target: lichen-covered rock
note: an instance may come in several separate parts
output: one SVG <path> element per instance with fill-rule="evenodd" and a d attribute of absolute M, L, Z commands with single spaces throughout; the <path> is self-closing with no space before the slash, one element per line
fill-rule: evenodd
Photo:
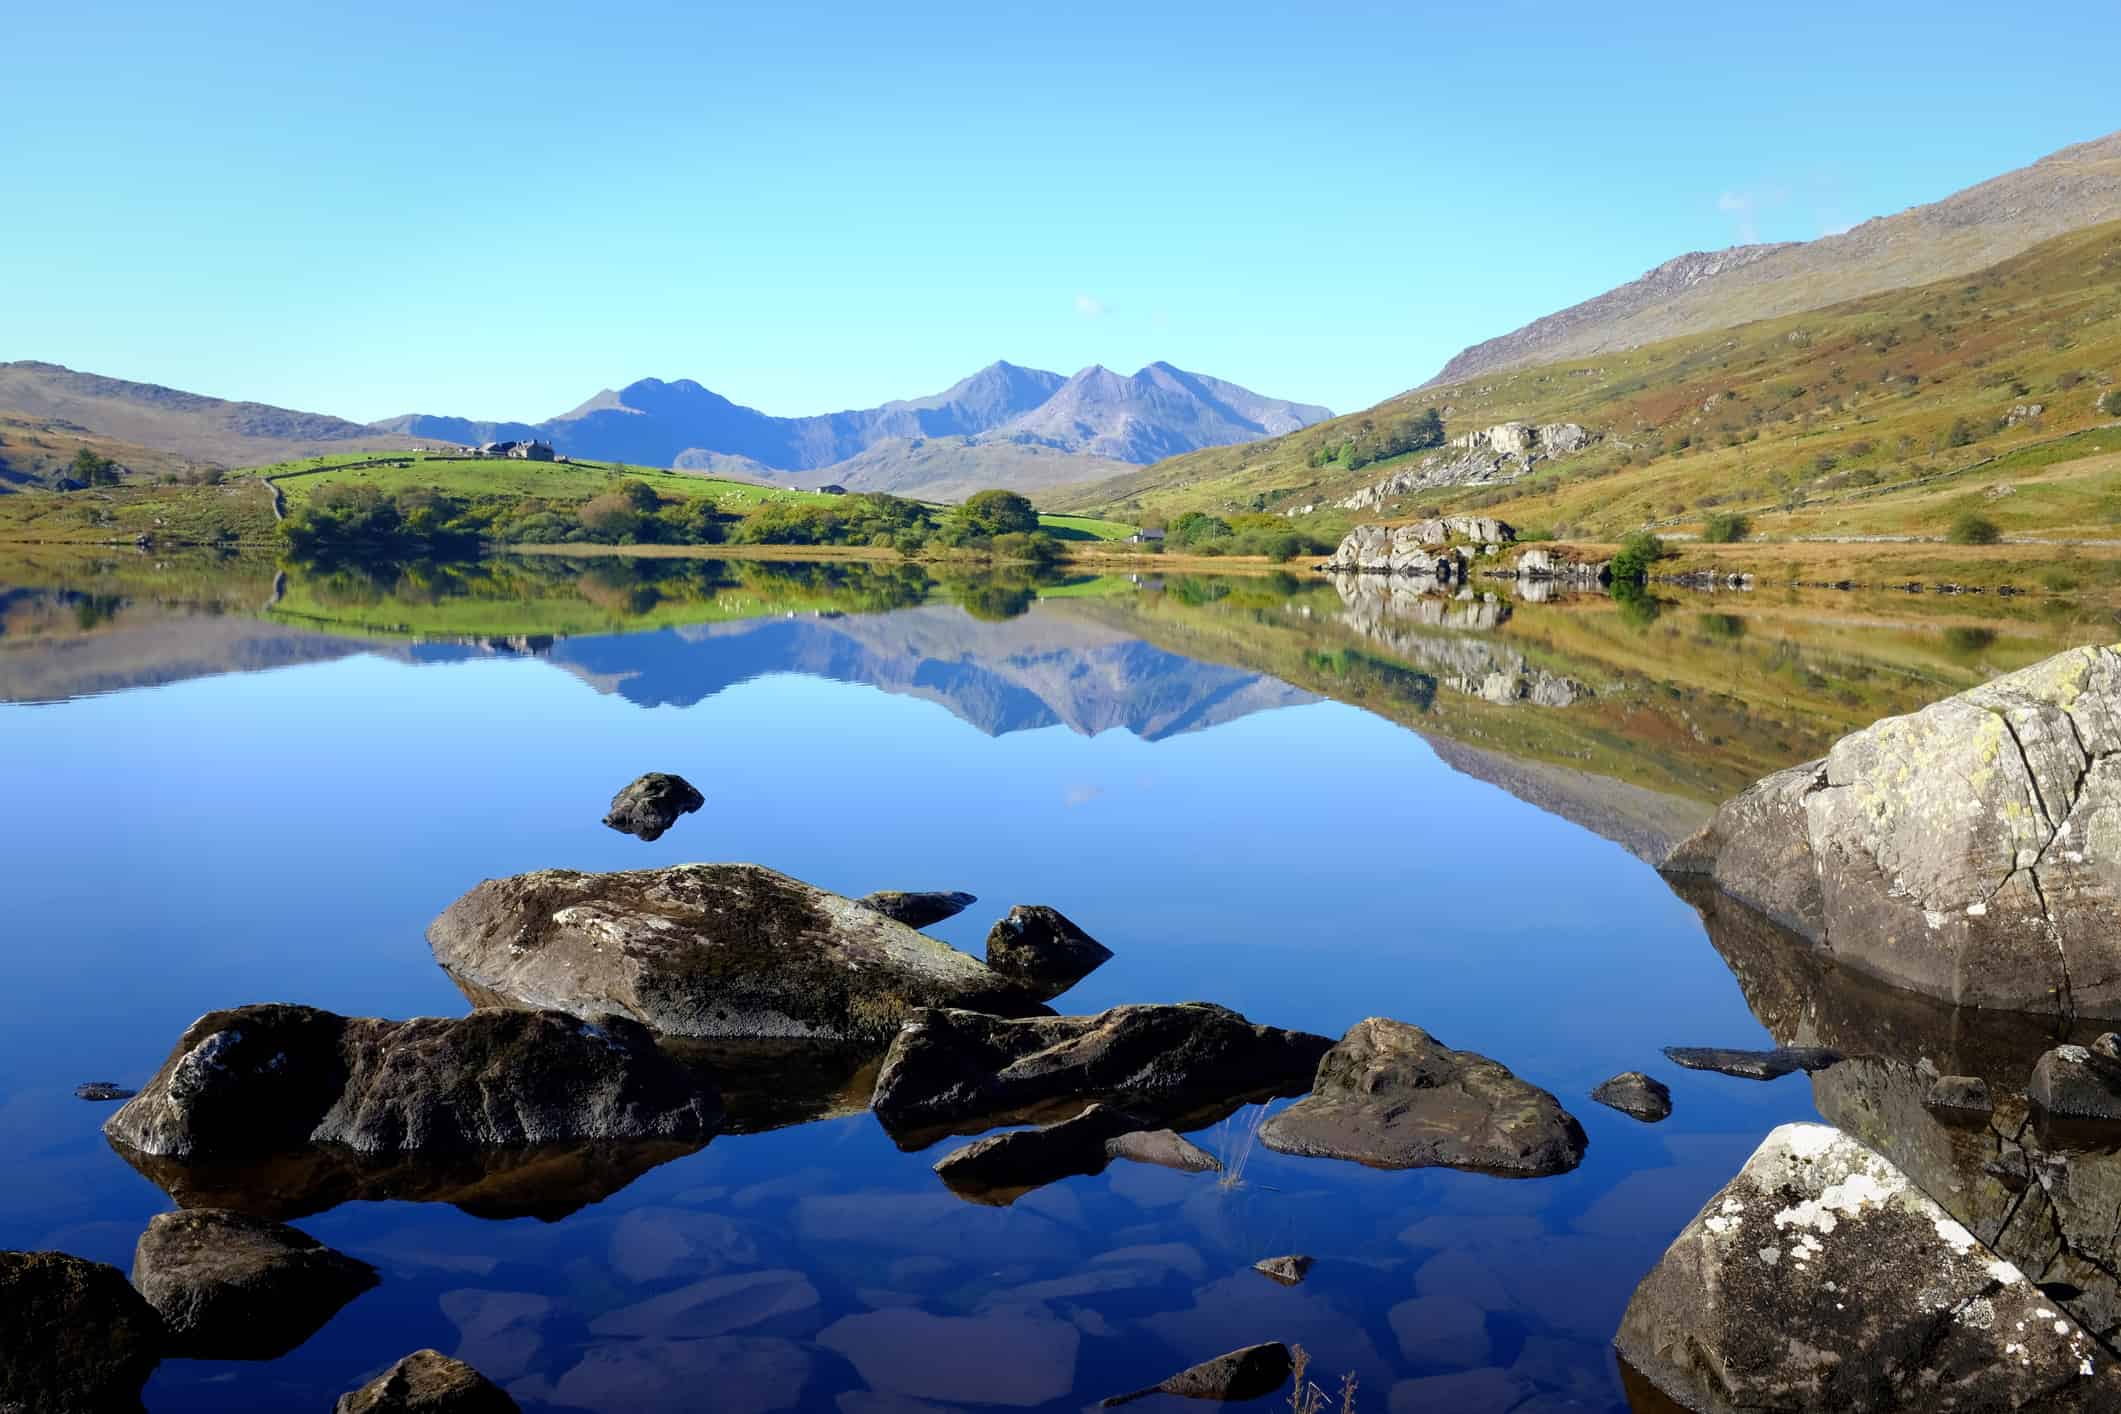
<path fill-rule="evenodd" d="M 1663 1083 L 1639 1071 L 1630 1071 L 1616 1075 L 1599 1085 L 1591 1094 L 1595 1101 L 1645 1122 L 1655 1123 L 1667 1118 L 1673 1112 L 1670 1091 Z"/>
<path fill-rule="evenodd" d="M 1044 999 L 1056 998 L 1114 955 L 1057 910 L 1043 905 L 1018 905 L 992 927 L 986 941 L 986 962 L 990 968 Z"/>
<path fill-rule="evenodd" d="M 460 1018 L 354 1019 L 310 1007 L 262 1004 L 209 1013 L 188 1027 L 153 1080 L 104 1124 L 111 1140 L 149 1155 L 181 1159 L 268 1155 L 326 1143 L 372 1154 L 645 1139 L 702 1140 L 713 1133 L 721 1114 L 711 1086 L 661 1053 L 644 1027 L 618 1016 L 585 1022 L 558 1012 L 483 1012 Z"/>
<path fill-rule="evenodd" d="M 609 828 L 636 836 L 645 842 L 655 841 L 682 816 L 699 810 L 705 804 L 703 795 L 681 776 L 658 772 L 643 774 L 615 795 L 603 823 Z"/>
<path fill-rule="evenodd" d="M 881 1067 L 872 1104 L 879 1119 L 900 1143 L 916 1147 L 946 1132 L 975 1132 L 1002 1123 L 1075 1113 L 1087 1100 L 1101 1100 L 1148 1122 L 1170 1124 L 1251 1099 L 1303 1092 L 1329 1039 L 1255 1024 L 1224 1007 L 1197 1003 L 1121 1006 L 1096 1015 L 1008 1019 L 961 1010 L 920 1011 L 900 1029 Z"/>
<path fill-rule="evenodd" d="M 34 1411 L 38 1414 L 116 1414 L 140 1410 L 140 1390 L 160 1359 L 161 1320 L 116 1268 L 56 1252 L 0 1251 L 0 1410 Z"/>
<path fill-rule="evenodd" d="M 2092 646 L 2075 649 L 1908 715 L 1883 720 L 1836 743 L 1825 759 L 1768 777 L 1725 806 L 1702 832 L 1673 851 L 1667 871 L 1703 874 L 1852 965 L 1902 986 L 1963 1005 L 2101 1017 L 2121 1015 L 2121 652 Z"/>
<path fill-rule="evenodd" d="M 965 891 L 913 891 L 883 890 L 864 895 L 854 902 L 912 928 L 921 929 L 955 916 L 977 901 L 976 896 Z"/>
<path fill-rule="evenodd" d="M 1238 1349 L 1184 1370 L 1147 1389 L 1105 1399 L 1100 1407 L 1116 1407 L 1161 1393 L 1185 1398 L 1230 1402 L 1253 1400 L 1277 1390 L 1288 1380 L 1293 1363 L 1289 1349 L 1278 1341 Z"/>
<path fill-rule="evenodd" d="M 1772 1410 L 1795 1414 L 1861 1411 L 1931 1414 L 2018 1409 L 2089 1411 L 2113 1409 L 2121 1395 L 2100 1345 L 2009 1264 L 1988 1249 L 1881 1156 L 1830 1127 L 1795 1123 L 1773 1130 L 1734 1179 L 1690 1222 L 1635 1291 L 1614 1342 L 1628 1363 L 1667 1395 L 1701 1414 Z"/>
<path fill-rule="evenodd" d="M 429 1348 L 409 1354 L 361 1389 L 340 1396 L 334 1414 L 516 1414 L 519 1408 L 515 1401 L 472 1367 Z"/>
<path fill-rule="evenodd" d="M 753 864 L 692 864 L 663 869 L 594 874 L 554 869 L 484 882 L 451 905 L 427 930 L 436 960 L 461 983 L 517 1005 L 556 1008 L 582 1017 L 607 1012 L 630 1016 L 668 1036 L 885 1038 L 918 1007 L 955 1006 L 1013 1016 L 1042 1010 L 1037 1000 L 975 959 L 859 903 Z"/>
<path fill-rule="evenodd" d="M 166 1353 L 193 1359 L 271 1360 L 301 1345 L 346 1304 L 378 1283 L 370 1265 L 332 1250 L 292 1227 L 227 1210 L 202 1209 L 156 1214 L 137 1243 L 131 1279 L 134 1287 L 161 1316 L 167 1331 Z"/>
<path fill-rule="evenodd" d="M 1383 1169 L 1446 1166 L 1513 1176 L 1540 1176 L 1568 1171 L 1580 1163 L 1587 1141 L 1579 1123 L 1547 1092 L 1520 1079 L 1499 1063 L 1472 1052 L 1451 1050 L 1419 1027 L 1374 1016 L 1356 1024 L 1320 1061 L 1310 1096 L 1274 1115 L 1261 1127 L 1260 1138 L 1272 1149 L 1291 1154 L 1348 1159 Z"/>

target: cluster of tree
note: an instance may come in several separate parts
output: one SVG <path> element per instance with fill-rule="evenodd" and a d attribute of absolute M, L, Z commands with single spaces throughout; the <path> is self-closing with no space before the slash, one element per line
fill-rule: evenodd
<path fill-rule="evenodd" d="M 1744 514 L 1737 512 L 1715 512 L 1706 518 L 1702 535 L 1703 540 L 1712 543 L 1731 543 L 1745 540 L 1750 532 L 1750 522 Z"/>
<path fill-rule="evenodd" d="M 1625 538 L 1620 549 L 1610 561 L 1610 574 L 1615 585 L 1625 584 L 1638 585 L 1645 582 L 1655 562 L 1671 557 L 1672 553 L 1656 535 L 1646 532 L 1637 532 Z"/>
<path fill-rule="evenodd" d="M 84 444 L 77 451 L 69 465 L 66 476 L 89 487 L 118 485 L 121 478 L 121 469 L 113 459 L 99 454 Z"/>
<path fill-rule="evenodd" d="M 772 502 L 738 525 L 732 539 L 740 544 L 889 547 L 911 557 L 932 550 L 953 550 L 1042 564 L 1056 562 L 1062 554 L 1058 540 L 1040 528 L 1037 510 L 1025 496 L 1005 490 L 984 490 L 947 509 L 881 493 L 854 493 L 825 502 Z"/>
<path fill-rule="evenodd" d="M 1445 439 L 1442 416 L 1434 406 L 1416 414 L 1402 414 L 1382 420 L 1366 415 L 1350 426 L 1332 429 L 1338 440 L 1329 435 L 1313 446 L 1307 462 L 1314 470 L 1333 462 L 1350 471 L 1412 452 L 1441 446 Z"/>
<path fill-rule="evenodd" d="M 1192 510 L 1175 517 L 1166 527 L 1165 549 L 1210 556 L 1234 555 L 1263 556 L 1281 564 L 1302 555 L 1328 553 L 1333 547 L 1332 542 L 1299 528 L 1286 517 L 1260 512 L 1237 513 L 1227 518 Z"/>

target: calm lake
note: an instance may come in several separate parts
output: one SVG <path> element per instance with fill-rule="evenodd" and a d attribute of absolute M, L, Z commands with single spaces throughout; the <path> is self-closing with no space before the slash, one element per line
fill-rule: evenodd
<path fill-rule="evenodd" d="M 265 1000 L 396 1018 L 467 1010 L 422 938 L 427 922 L 479 880 L 555 865 L 596 871 L 698 860 L 757 862 L 833 890 L 969 889 L 980 903 L 930 931 L 971 953 L 1012 904 L 1053 904 L 1116 953 L 1056 1007 L 1199 999 L 1334 1037 L 1371 1014 L 1411 1021 L 1554 1092 L 1590 1137 L 1574 1173 L 1531 1181 L 1245 1153 L 1246 1114 L 1193 1135 L 1238 1181 L 1119 1162 L 994 1208 L 956 1198 L 930 1170 L 961 1139 L 902 1153 L 864 1109 L 866 1070 L 788 1065 L 781 1110 L 639 1171 L 562 1162 L 424 1201 L 270 1195 L 304 1232 L 378 1267 L 383 1280 L 292 1353 L 266 1363 L 166 1361 L 146 1389 L 149 1410 L 318 1409 L 408 1351 L 429 1345 L 473 1363 L 530 1409 L 910 1411 L 948 1407 L 1074 1410 L 1258 1340 L 1301 1342 L 1322 1385 L 1353 1372 L 1367 1410 L 1626 1410 L 1610 1339 L 1633 1285 L 1773 1125 L 1820 1115 L 1806 1076 L 1764 1083 L 1675 1068 L 1662 1046 L 1776 1044 L 1701 918 L 1648 863 L 1755 776 L 1820 753 L 1840 733 L 2115 631 L 2108 606 L 2029 599 L 1675 591 L 1645 603 L 1436 599 L 1302 576 L 937 582 L 913 567 L 551 560 L 312 577 L 245 560 L 0 556 L 0 840 L 16 991 L 0 1049 L 0 1248 L 54 1248 L 127 1268 L 143 1225 L 174 1201 L 105 1143 L 82 1081 L 141 1085 L 200 1013 Z M 612 792 L 647 769 L 683 773 L 709 803 L 649 845 L 599 823 Z M 1598 1081 L 1635 1068 L 1670 1084 L 1676 1113 L 1650 1126 L 1589 1101 Z M 1249 1268 L 1288 1251 L 1318 1259 L 1304 1283 L 1284 1288 Z"/>

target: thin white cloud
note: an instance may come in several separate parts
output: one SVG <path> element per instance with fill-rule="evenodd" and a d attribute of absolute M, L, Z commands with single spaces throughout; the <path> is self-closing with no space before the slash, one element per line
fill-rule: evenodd
<path fill-rule="evenodd" d="M 1088 319 L 1097 319 L 1107 313 L 1107 306 L 1099 299 L 1086 293 L 1077 293 L 1074 298 L 1074 309 L 1079 316 Z"/>
<path fill-rule="evenodd" d="M 1078 784 L 1070 786 L 1064 791 L 1063 800 L 1064 806 L 1072 808 L 1086 804 L 1104 794 L 1103 788 L 1093 784 Z"/>

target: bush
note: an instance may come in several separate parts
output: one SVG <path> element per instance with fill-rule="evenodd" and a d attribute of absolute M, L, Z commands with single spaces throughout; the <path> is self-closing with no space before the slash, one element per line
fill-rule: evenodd
<path fill-rule="evenodd" d="M 2101 412 L 2108 416 L 2121 417 L 2121 389 L 2106 393 L 2100 400 L 2098 406 Z"/>
<path fill-rule="evenodd" d="M 1637 532 L 1627 537 L 1610 563 L 1611 576 L 1616 583 L 1639 583 L 1645 580 L 1653 564 L 1672 555 L 1658 536 L 1648 532 Z"/>
<path fill-rule="evenodd" d="M 990 537 L 1012 533 L 1029 533 L 1038 530 L 1038 515 L 1034 506 L 1026 497 L 1014 492 L 999 489 L 975 492 L 957 509 L 956 516 L 979 533 Z"/>
<path fill-rule="evenodd" d="M 1950 543 L 1958 545 L 1987 545 L 1997 543 L 2001 538 L 1999 529 L 1993 522 L 1975 512 L 1969 511 L 1961 514 L 1952 522 L 1946 537 Z"/>
<path fill-rule="evenodd" d="M 1751 531 L 1749 521 L 1743 514 L 1735 512 L 1719 512 L 1706 518 L 1702 535 L 1703 540 L 1712 543 L 1731 543 L 1745 540 Z"/>

